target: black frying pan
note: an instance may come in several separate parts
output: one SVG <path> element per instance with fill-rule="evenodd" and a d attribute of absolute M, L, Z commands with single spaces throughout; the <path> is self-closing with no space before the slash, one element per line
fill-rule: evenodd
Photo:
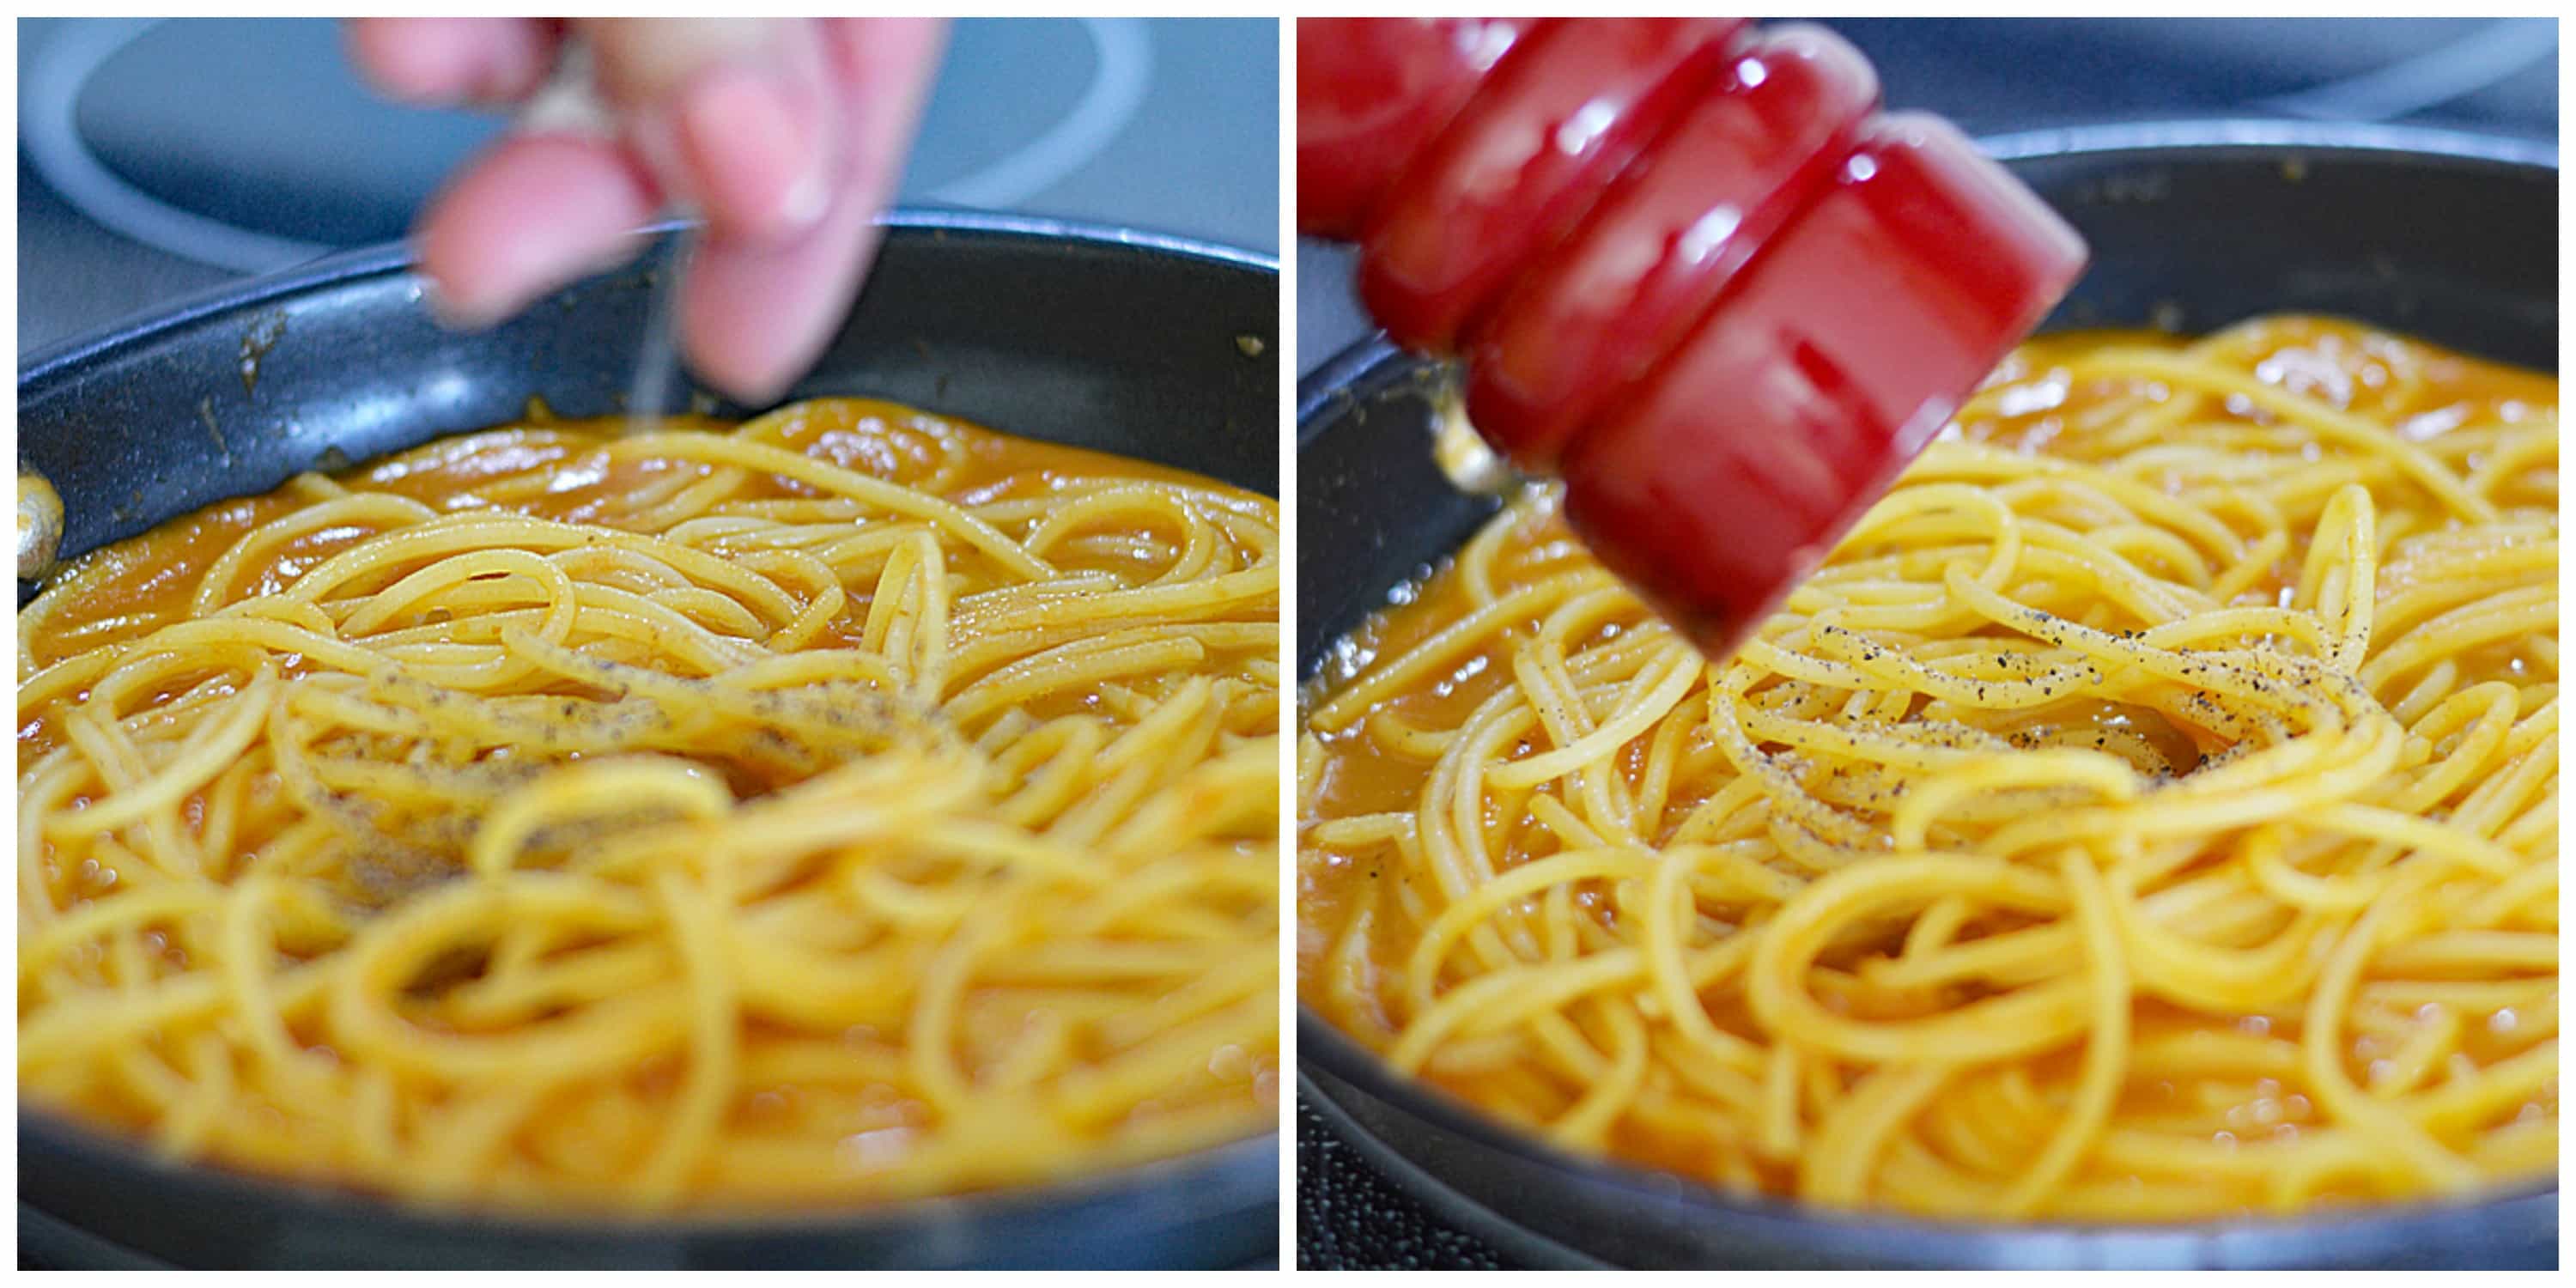
<path fill-rule="evenodd" d="M 2469 352 L 2554 371 L 2557 351 L 2557 180 L 2554 148 L 2414 130 L 2213 122 L 2059 130 L 1989 140 L 1986 145 L 2077 226 L 2092 247 L 2093 264 L 2049 326 L 2159 325 L 2194 333 L 2267 311 L 2320 311 L 2378 323 Z M 1571 1157 L 1484 1118 L 1454 1099 L 1394 1073 L 1319 1017 L 1299 1011 L 1301 1088 L 1344 1138 L 1432 1208 L 1525 1261 L 1556 1266 L 1860 1268 L 2549 1267 L 2556 1265 L 2556 1188 L 2465 1203 L 2324 1213 L 2292 1220 L 2173 1226 L 1998 1225 L 1829 1214 L 1781 1202 L 1740 1202 L 1674 1177 Z M 1455 548 L 1495 507 L 1450 488 L 1427 450 L 1434 372 L 1376 340 L 1346 352 L 1299 383 L 1298 648 L 1301 674 L 1312 677 L 1334 641 L 1385 602 L 1388 590 Z"/>
<path fill-rule="evenodd" d="M 519 417 L 532 395 L 573 417 L 620 412 L 660 257 L 578 284 L 489 333 L 451 334 L 430 322 L 404 251 L 392 248 L 343 256 L 216 294 L 29 359 L 20 378 L 20 463 L 49 477 L 65 503 L 64 554 L 76 554 L 218 499 L 269 490 L 300 469 L 348 463 Z M 22 1109 L 19 1160 L 22 1245 L 50 1262 L 217 1267 L 1221 1267 L 1276 1255 L 1278 1153 L 1272 1136 L 1061 1186 L 757 1220 L 535 1221 L 431 1214 L 362 1198 L 160 1162 L 127 1144 Z M 896 215 L 862 300 L 826 355 L 790 397 L 865 392 L 1015 432 L 1187 467 L 1246 488 L 1277 495 L 1278 267 L 1269 257 L 1141 233 L 1003 216 Z"/>

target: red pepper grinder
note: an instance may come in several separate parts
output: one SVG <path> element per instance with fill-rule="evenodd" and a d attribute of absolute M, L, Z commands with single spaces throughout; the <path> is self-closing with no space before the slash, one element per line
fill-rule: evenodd
<path fill-rule="evenodd" d="M 1464 362 L 1467 415 L 1486 442 L 1526 474 L 1563 476 L 1567 519 L 1598 557 L 1710 655 L 1721 658 L 1752 632 L 2073 283 L 2086 254 L 2073 229 L 1942 120 L 1879 112 L 1876 76 L 1859 52 L 1825 29 L 1706 18 L 1299 19 L 1298 215 L 1303 232 L 1357 242 L 1362 301 L 1397 344 Z"/>

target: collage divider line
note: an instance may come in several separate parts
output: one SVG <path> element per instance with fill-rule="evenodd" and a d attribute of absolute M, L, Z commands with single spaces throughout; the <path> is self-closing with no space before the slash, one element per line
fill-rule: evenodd
<path fill-rule="evenodd" d="M 1297 1091 L 1295 840 L 1297 833 L 1297 773 L 1296 700 L 1298 668 L 1294 652 L 1299 534 L 1295 391 L 1300 365 L 1295 306 L 1298 296 L 1295 227 L 1295 16 L 1289 13 L 1277 20 L 1279 124 L 1278 237 L 1280 272 L 1278 302 L 1278 441 L 1283 585 L 1278 599 L 1282 682 L 1280 723 L 1279 970 L 1278 1098 L 1279 1102 L 1279 1269 L 1296 1270 L 1296 1192 L 1295 1107 Z"/>

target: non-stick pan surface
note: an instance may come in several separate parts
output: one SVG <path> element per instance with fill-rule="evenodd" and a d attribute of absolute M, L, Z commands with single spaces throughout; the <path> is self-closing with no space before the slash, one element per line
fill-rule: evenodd
<path fill-rule="evenodd" d="M 46 474 L 66 502 L 65 554 L 75 554 L 215 500 L 269 490 L 298 470 L 344 464 L 521 416 L 532 396 L 571 417 L 617 413 L 635 363 L 659 256 L 568 289 L 491 332 L 455 335 L 431 322 L 404 253 L 398 248 L 334 258 L 52 350 L 24 364 L 19 411 L 21 463 Z M 1275 1254 L 1278 1144 L 1269 1136 L 1069 1184 L 847 1211 L 617 1222 L 433 1214 L 352 1196 L 161 1162 L 127 1144 L 22 1109 L 19 1160 L 22 1233 L 41 1256 L 63 1262 L 137 1259 L 200 1267 L 1224 1267 Z M 1277 494 L 1277 266 L 1267 257 L 1142 233 L 1004 217 L 898 214 L 854 316 L 793 397 L 851 393 L 886 397 L 1011 431 L 1186 467 L 1262 493 Z"/>
<path fill-rule="evenodd" d="M 2554 371 L 2557 351 L 2557 180 L 2554 149 L 2417 130 L 2215 122 L 2060 130 L 1988 140 L 1986 144 L 2081 230 L 2093 250 L 2093 264 L 2049 326 L 2154 325 L 2198 333 L 2259 313 L 2312 310 L 2362 319 L 2480 355 Z M 1679 1178 L 1563 1155 L 1389 1069 L 1325 1021 L 1299 1010 L 1301 1084 L 1356 1146 L 1435 1209 L 1529 1260 L 1645 1267 L 2412 1267 L 2555 1266 L 2556 1188 L 2465 1203 L 2330 1211 L 2290 1220 L 2147 1227 L 1938 1223 L 1889 1216 L 1832 1214 L 1780 1202 L 1739 1202 Z M 1299 673 L 1312 677 L 1337 639 L 1386 602 L 1388 590 L 1452 551 L 1495 507 L 1450 488 L 1427 451 L 1434 372 L 1376 340 L 1349 350 L 1299 383 Z"/>

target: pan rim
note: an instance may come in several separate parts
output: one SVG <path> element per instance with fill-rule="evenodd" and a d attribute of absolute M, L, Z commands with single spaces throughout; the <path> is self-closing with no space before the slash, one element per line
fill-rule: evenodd
<path fill-rule="evenodd" d="M 287 300 L 327 287 L 378 276 L 411 272 L 417 261 L 416 249 L 406 240 L 339 251 L 278 272 L 220 284 L 38 348 L 21 358 L 19 384 L 22 401 L 33 389 L 77 373 L 78 365 L 115 348 L 145 341 L 221 314 Z M 1072 219 L 993 212 L 900 208 L 882 214 L 876 222 L 884 230 L 1068 243 L 1128 251 L 1277 276 L 1281 265 L 1276 255 L 1177 234 Z M 632 237 L 638 252 L 695 225 L 683 220 L 664 220 L 642 227 Z"/>
<path fill-rule="evenodd" d="M 1975 139 L 1981 151 L 1999 161 L 2033 160 L 2133 151 L 2186 149 L 2198 154 L 2236 149 L 2261 151 L 2304 150 L 2350 153 L 2390 153 L 2419 158 L 2498 163 L 2509 167 L 2555 171 L 2559 153 L 2554 143 L 2503 135 L 2430 127 L 2364 122 L 2317 122 L 2269 118 L 2214 116 L 2199 118 L 2081 124 L 1985 134 Z"/>

